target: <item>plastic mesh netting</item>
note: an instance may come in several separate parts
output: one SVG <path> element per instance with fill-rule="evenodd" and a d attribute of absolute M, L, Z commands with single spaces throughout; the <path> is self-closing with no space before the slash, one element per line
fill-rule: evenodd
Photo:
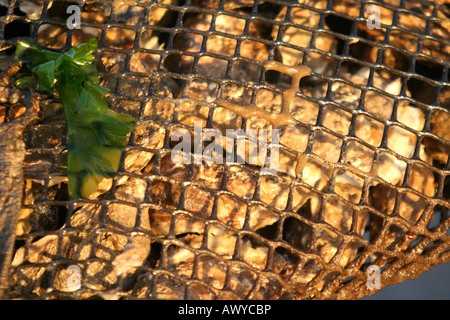
<path fill-rule="evenodd" d="M 382 1 L 319 0 L 282 1 L 216 0 L 110 1 L 0 1 L 0 66 L 3 73 L 0 85 L 0 128 L 8 128 L 27 116 L 26 110 L 35 110 L 35 116 L 9 136 L 6 130 L 0 148 L 23 141 L 24 160 L 17 157 L 7 164 L 23 169 L 17 180 L 5 180 L 0 196 L 3 209 L 10 182 L 20 188 L 15 211 L 3 211 L 1 220 L 0 293 L 6 299 L 118 299 L 353 299 L 372 294 L 386 286 L 418 276 L 437 264 L 449 261 L 450 133 L 450 87 L 448 80 L 450 49 L 450 5 L 443 1 L 386 0 Z M 63 50 L 92 39 L 99 39 L 95 62 L 102 77 L 101 85 L 112 90 L 106 97 L 112 109 L 133 116 L 137 124 L 123 153 L 116 178 L 103 180 L 98 191 L 87 199 L 70 200 L 67 191 L 67 140 L 63 106 L 56 96 L 23 93 L 13 86 L 16 72 L 12 55 L 18 39 L 27 39 L 47 49 Z M 172 156 L 182 138 L 191 138 L 188 161 L 175 163 Z M 69 5 L 81 8 L 81 28 L 68 28 Z M 214 161 L 198 157 L 215 145 Z M 379 283 L 369 281 L 379 269 Z M 242 140 L 225 133 L 232 128 Z M 251 152 L 257 141 L 259 156 Z M 199 133 L 205 138 L 196 145 Z"/>

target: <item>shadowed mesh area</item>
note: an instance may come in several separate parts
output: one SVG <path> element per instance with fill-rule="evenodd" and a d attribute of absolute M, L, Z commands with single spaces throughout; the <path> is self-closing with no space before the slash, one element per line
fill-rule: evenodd
<path fill-rule="evenodd" d="M 449 24 L 450 6 L 443 1 L 352 1 L 348 0 L 252 1 L 247 0 L 79 1 L 18 1 L 0 2 L 0 68 L 2 72 L 0 102 L 0 127 L 10 142 L 22 146 L 23 162 L 17 154 L 6 164 L 18 166 L 16 180 L 8 179 L 0 189 L 1 218 L 0 295 L 7 299 L 355 299 L 375 293 L 386 286 L 416 277 L 437 264 L 449 261 L 450 133 L 450 86 L 448 80 L 450 49 Z M 56 96 L 29 96 L 15 88 L 12 56 L 16 42 L 23 38 L 48 49 L 63 50 L 92 39 L 99 39 L 95 65 L 101 73 L 101 85 L 112 90 L 105 96 L 113 110 L 131 115 L 137 123 L 124 151 L 116 178 L 102 181 L 97 192 L 87 199 L 70 200 L 67 191 L 67 139 L 63 108 Z M 173 154 L 181 137 L 192 137 L 186 163 L 174 162 Z M 81 29 L 67 28 L 68 6 L 75 5 L 81 9 Z M 19 190 L 13 203 L 4 196 L 13 184 Z M 196 146 L 194 125 L 199 126 L 204 139 Z M 226 134 L 229 129 L 240 130 L 242 141 Z M 35 111 L 33 119 L 20 123 L 31 108 Z M 380 271 L 379 287 L 372 280 L 375 269 Z M 214 158 L 195 156 L 194 151 Z M 0 153 L 8 148 L 0 143 Z"/>

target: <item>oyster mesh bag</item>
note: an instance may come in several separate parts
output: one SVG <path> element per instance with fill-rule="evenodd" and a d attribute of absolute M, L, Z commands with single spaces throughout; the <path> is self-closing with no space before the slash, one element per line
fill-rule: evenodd
<path fill-rule="evenodd" d="M 357 299 L 377 292 L 386 286 L 414 278 L 438 264 L 449 261 L 450 133 L 450 86 L 448 81 L 450 50 L 450 6 L 447 1 L 251 0 L 73 1 L 0 1 L 0 130 L 0 175 L 3 179 L 0 188 L 0 296 L 7 299 Z M 111 90 L 105 97 L 111 109 L 134 117 L 136 124 L 123 151 L 116 177 L 104 179 L 88 198 L 71 199 L 68 194 L 66 125 L 63 106 L 57 95 L 38 94 L 31 89 L 16 89 L 15 82 L 22 70 L 13 58 L 16 43 L 23 38 L 41 47 L 61 52 L 93 38 L 99 41 L 95 56 L 102 86 Z M 71 24 L 80 12 L 80 24 Z"/>

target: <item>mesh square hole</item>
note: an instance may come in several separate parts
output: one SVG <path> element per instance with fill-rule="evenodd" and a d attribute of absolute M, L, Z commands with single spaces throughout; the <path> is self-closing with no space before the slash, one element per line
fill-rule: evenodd
<path fill-rule="evenodd" d="M 72 34 L 71 41 L 71 45 L 73 46 L 77 46 L 83 43 L 84 43 L 88 42 L 91 38 L 95 38 L 99 42 L 100 42 L 102 34 L 102 30 L 99 28 L 95 28 L 91 27 L 81 26 L 81 29 L 73 29 Z"/>
<path fill-rule="evenodd" d="M 359 107 L 361 94 L 361 90 L 352 85 L 348 85 L 339 81 L 335 81 L 331 86 L 331 100 L 343 106 L 354 110 Z"/>
<path fill-rule="evenodd" d="M 186 244 L 193 248 L 197 249 L 201 247 L 203 242 L 203 231 L 206 226 L 205 222 L 192 216 L 185 214 L 177 214 L 174 218 L 174 231 L 177 238 L 181 240 Z"/>
<path fill-rule="evenodd" d="M 151 235 L 160 238 L 164 238 L 169 236 L 170 232 L 170 228 L 172 221 L 172 213 L 168 211 L 161 209 L 148 208 L 148 212 L 151 229 Z"/>
<path fill-rule="evenodd" d="M 446 145 L 440 141 L 432 137 L 426 137 L 421 140 L 421 151 L 423 150 L 428 152 L 420 152 L 420 159 L 425 162 L 429 162 L 430 155 L 432 159 L 432 163 L 433 167 L 444 170 L 447 166 L 449 158 L 450 152 L 450 146 Z"/>
<path fill-rule="evenodd" d="M 288 126 L 283 126 L 280 130 L 279 142 L 290 149 L 299 152 L 303 152 L 307 149 L 308 139 L 310 132 L 308 128 L 301 126 L 286 125 Z"/>
<path fill-rule="evenodd" d="M 229 285 L 230 289 L 237 294 L 244 296 L 246 296 L 250 293 L 254 286 L 258 277 L 257 274 L 248 267 L 242 265 L 240 264 L 234 263 L 229 266 L 229 272 L 230 276 Z M 245 278 L 248 283 L 244 283 L 241 279 Z"/>
<path fill-rule="evenodd" d="M 123 176 L 123 178 L 117 183 L 115 191 L 115 197 L 117 200 L 121 200 L 136 203 L 140 203 L 144 201 L 146 194 L 147 184 L 146 180 L 139 178 Z M 125 211 L 132 211 L 127 208 L 126 208 Z M 119 205 L 118 208 L 119 212 L 121 208 Z"/>
<path fill-rule="evenodd" d="M 136 34 L 134 30 L 116 27 L 112 27 L 106 31 L 105 43 L 107 47 L 111 48 L 120 49 L 129 49 L 133 47 Z"/>
<path fill-rule="evenodd" d="M 339 195 L 348 200 L 356 204 L 360 202 L 362 193 L 362 189 L 364 184 L 364 179 L 353 173 L 349 171 L 342 170 L 338 170 L 335 181 L 335 192 Z"/>
<path fill-rule="evenodd" d="M 234 39 L 230 37 L 219 35 L 212 34 L 212 35 L 207 38 L 206 43 L 206 50 L 211 53 L 218 54 L 226 56 L 230 56 L 234 55 L 237 43 L 237 40 Z"/>
<path fill-rule="evenodd" d="M 407 164 L 403 161 L 390 154 L 383 152 L 378 155 L 377 160 L 377 168 L 376 172 L 377 176 L 390 183 L 394 185 L 401 184 L 402 185 L 405 173 Z"/>
<path fill-rule="evenodd" d="M 149 188 L 149 195 L 151 203 L 165 207 L 171 209 L 175 209 L 179 204 L 181 192 L 181 187 L 177 184 L 161 180 L 154 180 L 151 184 Z"/>
<path fill-rule="evenodd" d="M 315 242 L 314 240 L 313 245 L 312 251 L 316 253 L 321 256 L 326 263 L 329 263 L 335 255 L 339 249 L 340 245 L 343 243 L 343 239 L 336 233 L 330 230 L 326 229 L 322 229 L 316 232 Z"/>
<path fill-rule="evenodd" d="M 277 230 L 277 223 L 279 220 L 279 214 L 269 209 L 264 206 L 259 204 L 255 204 L 250 206 L 249 210 L 248 225 L 249 230 L 255 231 L 262 236 L 270 240 L 274 240 L 276 235 Z"/>
<path fill-rule="evenodd" d="M 417 16 L 411 15 L 409 12 L 408 14 L 400 12 L 398 15 L 398 26 L 407 30 L 422 34 L 425 32 L 426 20 L 421 18 Z"/>
<path fill-rule="evenodd" d="M 30 37 L 32 34 L 34 29 L 33 24 L 20 20 L 13 20 L 5 25 L 4 28 L 3 32 L 4 34 L 4 38 L 8 40 L 11 39 L 18 37 Z"/>
<path fill-rule="evenodd" d="M 224 166 L 219 164 L 214 163 L 208 164 L 204 163 L 199 165 L 194 165 L 193 174 L 193 180 L 208 187 L 208 188 L 217 190 L 221 187 L 223 179 L 224 171 L 225 170 Z"/>
<path fill-rule="evenodd" d="M 187 28 L 194 30 L 201 31 L 209 31 L 212 20 L 212 15 L 211 15 L 207 13 L 201 13 L 192 11 L 188 11 L 184 13 L 182 20 L 182 25 Z"/>
<path fill-rule="evenodd" d="M 435 101 L 436 95 L 436 86 L 426 81 L 419 79 L 415 77 L 411 77 L 407 82 L 408 92 L 406 94 L 419 102 L 426 104 L 433 105 Z"/>
<path fill-rule="evenodd" d="M 288 197 L 289 191 L 289 187 L 281 182 L 280 179 L 274 176 L 263 176 L 260 180 L 260 189 L 259 198 L 265 203 L 279 210 L 282 210 L 286 208 Z"/>
<path fill-rule="evenodd" d="M 160 167 L 159 169 L 161 174 L 165 176 L 173 179 L 179 181 L 185 181 L 189 175 L 190 169 L 188 165 L 190 162 L 190 154 L 189 154 L 191 150 L 183 150 L 188 153 L 188 161 L 183 163 L 180 159 L 173 156 L 172 152 L 168 152 L 161 156 L 160 161 Z M 178 139 L 172 140 L 173 141 L 178 141 Z"/>
<path fill-rule="evenodd" d="M 324 119 L 323 121 L 323 125 L 333 131 L 339 134 L 344 135 L 348 135 L 351 121 L 352 117 L 351 113 L 336 107 L 330 105 L 326 105 L 324 109 L 323 114 Z"/>
<path fill-rule="evenodd" d="M 411 171 L 409 177 L 409 185 L 414 189 L 427 196 L 432 197 L 436 194 L 436 188 L 434 184 L 434 174 L 432 170 L 422 165 L 418 164 L 412 164 Z"/>
<path fill-rule="evenodd" d="M 263 62 L 267 61 L 269 56 L 268 47 L 267 45 L 261 42 L 256 41 L 247 39 L 240 42 L 240 56 L 246 58 L 256 60 L 262 62 Z"/>
<path fill-rule="evenodd" d="M 119 7 L 115 10 L 114 19 L 118 22 L 122 24 L 133 26 L 135 25 L 138 26 L 143 24 L 145 13 L 145 9 L 144 7 L 136 6 L 125 5 L 120 7 Z"/>
<path fill-rule="evenodd" d="M 236 166 L 231 166 L 227 172 L 227 184 L 226 186 L 229 191 L 240 197 L 247 199 L 251 199 L 253 196 L 255 191 L 257 179 L 252 173 L 242 167 Z"/>
<path fill-rule="evenodd" d="M 398 126 L 391 126 L 388 130 L 388 136 L 387 147 L 392 150 L 405 157 L 410 158 L 414 155 L 417 140 L 417 136 L 409 131 L 402 128 Z"/>
<path fill-rule="evenodd" d="M 183 31 L 174 35 L 173 45 L 175 49 L 183 50 L 189 52 L 200 52 L 203 40 L 203 36 L 199 34 L 194 33 L 184 32 Z"/>
<path fill-rule="evenodd" d="M 217 206 L 217 218 L 221 221 L 237 229 L 242 229 L 246 218 L 247 208 L 247 204 L 243 201 L 228 195 L 222 195 L 218 197 Z"/>
<path fill-rule="evenodd" d="M 340 157 L 341 150 L 342 146 L 342 139 L 338 138 L 331 134 L 321 130 L 320 131 L 316 131 L 313 139 L 313 143 L 312 152 L 317 155 L 326 160 L 333 163 L 337 163 Z"/>
<path fill-rule="evenodd" d="M 368 203 L 370 205 L 375 209 L 382 213 L 386 215 L 393 215 L 397 197 L 397 191 L 389 185 L 385 185 L 380 183 L 374 183 L 369 186 Z"/>
<path fill-rule="evenodd" d="M 264 270 L 267 264 L 268 258 L 269 247 L 268 247 L 262 242 L 258 240 L 253 237 L 245 235 L 241 238 L 239 249 L 238 256 L 240 260 L 245 262 L 252 267 L 260 270 Z"/>
<path fill-rule="evenodd" d="M 239 59 L 232 62 L 230 72 L 231 79 L 242 82 L 250 83 L 254 82 L 255 83 L 260 81 L 262 71 L 262 67 L 258 64 L 249 62 Z"/>
<path fill-rule="evenodd" d="M 136 219 L 138 211 L 136 207 L 130 205 L 118 203 L 111 203 L 108 207 L 108 212 L 106 218 L 106 225 L 111 228 L 118 230 L 122 230 L 127 231 L 131 230 L 135 227 L 136 223 Z"/>
<path fill-rule="evenodd" d="M 450 120 L 450 114 L 448 111 L 438 110 L 434 110 L 431 114 L 431 122 L 430 126 L 431 132 L 440 137 L 450 141 L 450 134 L 449 134 L 447 129 L 447 125 Z"/>
<path fill-rule="evenodd" d="M 345 162 L 350 165 L 356 168 L 365 172 L 371 172 L 372 168 L 373 160 L 375 153 L 372 149 L 368 147 L 357 141 L 349 141 L 346 146 L 345 153 Z"/>
<path fill-rule="evenodd" d="M 364 115 L 358 115 L 356 119 L 355 126 L 355 133 L 357 137 L 370 144 L 375 147 L 380 146 L 383 136 L 384 128 L 383 124 L 368 116 Z"/>
<path fill-rule="evenodd" d="M 337 199 L 335 198 L 329 198 L 324 202 L 323 219 L 324 221 L 343 233 L 348 233 L 351 229 L 353 217 L 353 210 Z"/>
<path fill-rule="evenodd" d="M 226 60 L 220 59 L 210 56 L 201 56 L 198 62 L 197 69 L 199 74 L 212 79 L 220 79 L 225 77 L 227 70 L 228 63 Z"/>
<path fill-rule="evenodd" d="M 304 251 L 308 251 L 312 243 L 313 235 L 313 228 L 308 224 L 296 218 L 292 217 L 287 217 L 289 218 L 284 219 L 282 227 L 282 239 L 287 243 L 294 248 L 298 250 Z"/>
<path fill-rule="evenodd" d="M 312 187 L 316 188 L 317 190 L 322 191 L 326 190 L 328 187 L 330 176 L 330 168 L 325 164 L 321 161 L 309 158 L 304 165 L 301 171 L 301 178 L 304 182 Z"/>
<path fill-rule="evenodd" d="M 404 219 L 411 225 L 414 225 L 420 218 L 422 214 L 428 205 L 428 201 L 424 198 L 411 192 L 406 192 L 401 195 L 401 200 L 399 203 L 399 215 Z"/>
<path fill-rule="evenodd" d="M 290 112 L 296 120 L 302 123 L 312 125 L 316 123 L 319 111 L 319 104 L 315 101 L 302 97 L 296 96 L 292 104 L 292 109 L 289 110 Z"/>
<path fill-rule="evenodd" d="M 216 31 L 225 33 L 233 35 L 242 35 L 244 31 L 245 24 L 245 20 L 240 18 L 234 17 L 230 15 L 224 14 L 220 14 L 216 17 L 215 24 L 215 29 Z"/>
<path fill-rule="evenodd" d="M 207 191 L 195 186 L 188 186 L 184 192 L 184 208 L 189 211 L 193 212 L 199 216 L 206 218 L 210 217 L 212 213 L 214 201 L 214 198 L 211 192 Z"/>
<path fill-rule="evenodd" d="M 196 271 L 196 278 L 205 282 L 209 284 L 213 287 L 220 290 L 225 286 L 225 282 L 227 277 L 227 264 L 209 255 L 199 255 L 196 262 L 197 266 Z"/>
<path fill-rule="evenodd" d="M 407 104 L 406 102 L 400 101 L 397 107 L 397 120 L 403 124 L 414 130 L 419 131 L 423 130 L 425 123 L 426 116 L 426 112 L 421 108 L 413 104 Z"/>
<path fill-rule="evenodd" d="M 207 238 L 207 248 L 217 254 L 229 259 L 234 255 L 236 244 L 238 240 L 238 237 L 236 233 L 218 224 L 212 224 L 208 226 L 206 234 Z"/>
<path fill-rule="evenodd" d="M 61 49 L 65 46 L 67 39 L 67 27 L 65 27 L 49 24 L 43 23 L 45 24 L 41 24 L 38 30 L 38 37 L 37 37 L 39 44 L 47 48 L 52 49 Z M 47 36 L 51 33 L 51 37 Z"/>
<path fill-rule="evenodd" d="M 85 22 L 97 24 L 102 24 L 106 23 L 110 21 L 111 7 L 107 5 L 96 3 L 87 3 L 83 5 L 81 13 L 81 21 Z"/>
<path fill-rule="evenodd" d="M 433 210 L 433 215 L 429 222 L 428 221 L 427 229 L 431 231 L 435 231 L 439 230 L 439 226 L 441 226 L 450 216 L 450 208 L 440 205 L 436 205 Z"/>
<path fill-rule="evenodd" d="M 147 28 L 142 31 L 139 35 L 139 48 L 144 49 L 148 49 L 159 50 L 167 48 L 167 43 L 170 36 L 170 33 L 162 31 L 151 29 L 153 28 Z M 127 47 L 132 48 L 132 43 L 128 37 L 128 39 L 125 43 Z M 128 31 L 128 36 L 131 37 L 131 28 Z M 112 47 L 117 46 L 112 40 L 111 45 Z M 134 42 L 134 35 L 133 40 Z"/>
<path fill-rule="evenodd" d="M 191 278 L 193 274 L 195 257 L 194 253 L 188 249 L 172 245 L 167 248 L 167 266 L 169 270 L 174 270 L 176 273 L 178 275 L 185 278 Z"/>

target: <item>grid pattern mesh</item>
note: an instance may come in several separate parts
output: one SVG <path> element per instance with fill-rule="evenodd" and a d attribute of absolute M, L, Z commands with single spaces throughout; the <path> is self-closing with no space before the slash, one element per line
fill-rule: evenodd
<path fill-rule="evenodd" d="M 132 115 L 138 123 L 123 154 L 118 177 L 101 183 L 99 191 L 88 199 L 69 200 L 67 193 L 65 121 L 61 103 L 54 97 L 42 97 L 38 118 L 25 128 L 23 135 L 26 146 L 22 204 L 16 228 L 15 245 L 9 270 L 8 298 L 199 299 L 353 299 L 372 294 L 384 287 L 419 275 L 435 265 L 449 261 L 450 128 L 450 89 L 448 78 L 450 49 L 449 26 L 450 7 L 443 1 L 352 1 L 348 0 L 260 1 L 80 1 L 12 1 L 0 7 L 0 39 L 6 46 L 23 37 L 50 49 L 65 49 L 94 37 L 98 39 L 97 66 L 102 76 L 102 85 L 112 90 L 107 96 L 112 109 Z M 226 129 L 279 129 L 279 171 L 263 175 L 259 165 L 237 162 L 174 164 L 171 158 L 176 132 L 194 133 L 194 122 L 201 122 L 204 135 L 216 128 L 225 134 Z M 66 8 L 73 3 L 81 8 L 81 29 L 68 29 Z M 374 265 L 381 268 L 380 288 L 369 288 L 367 268 Z M 2 104 L 2 126 L 14 117 L 15 104 Z M 292 87 L 288 79 L 302 70 L 300 65 L 308 66 L 312 72 Z M 371 28 L 373 7 L 380 9 L 380 27 Z M 288 124 L 278 120 L 284 116 L 294 120 Z"/>

